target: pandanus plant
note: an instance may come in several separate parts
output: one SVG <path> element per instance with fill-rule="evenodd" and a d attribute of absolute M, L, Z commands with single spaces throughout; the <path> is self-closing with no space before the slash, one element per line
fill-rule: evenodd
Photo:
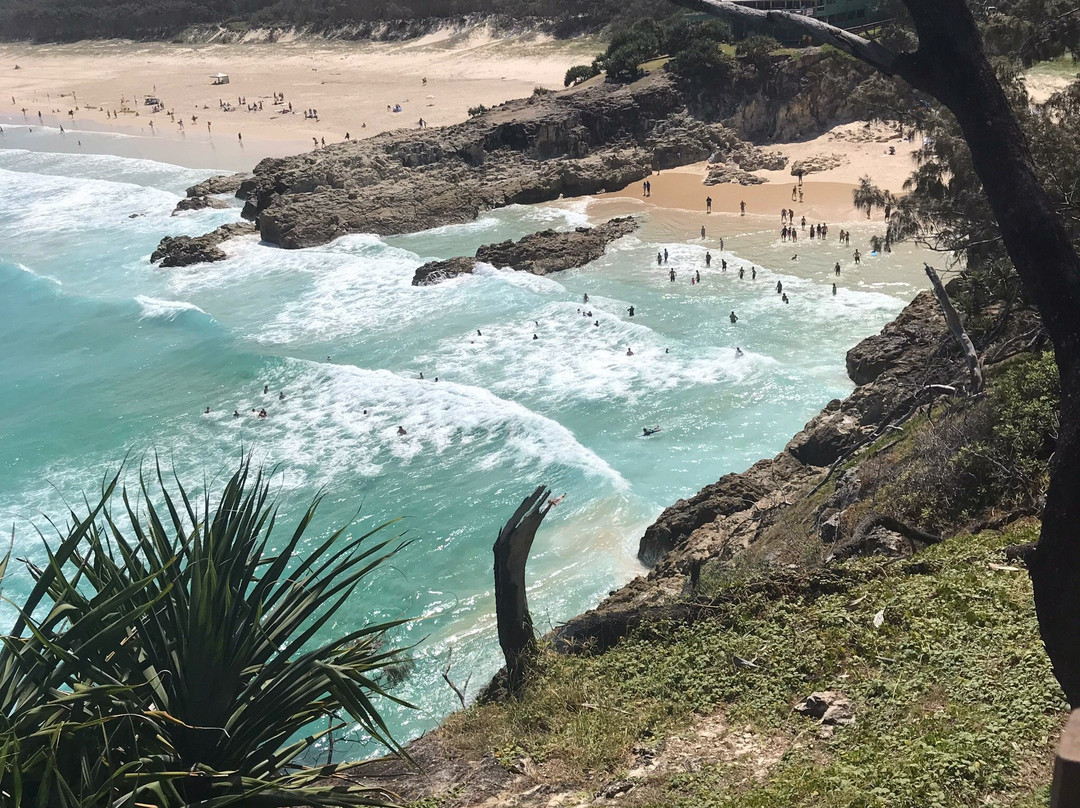
<path fill-rule="evenodd" d="M 392 750 L 401 753 L 372 699 L 382 697 L 404 704 L 385 690 L 383 674 L 404 661 L 403 650 L 388 646 L 385 634 L 403 620 L 366 624 L 336 639 L 324 639 L 321 632 L 375 569 L 405 546 L 399 535 L 380 538 L 386 524 L 355 538 L 338 529 L 308 551 L 303 541 L 320 501 L 316 498 L 279 548 L 270 544 L 278 516 L 267 478 L 244 461 L 215 498 L 207 491 L 194 502 L 178 479 L 171 493 L 158 466 L 151 484 L 140 474 L 137 500 L 120 488 L 121 509 L 112 510 L 120 475 L 105 486 L 101 500 L 56 543 L 42 566 L 27 563 L 35 582 L 0 653 L 0 788 L 17 804 L 51 806 L 310 805 L 386 805 L 390 795 L 344 780 L 341 763 L 312 768 L 298 765 L 306 752 L 349 719 Z"/>

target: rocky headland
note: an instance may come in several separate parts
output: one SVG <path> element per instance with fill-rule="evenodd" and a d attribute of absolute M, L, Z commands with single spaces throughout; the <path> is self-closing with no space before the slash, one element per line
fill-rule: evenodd
<path fill-rule="evenodd" d="M 596 227 L 579 227 L 571 231 L 544 230 L 524 237 L 516 242 L 510 240 L 495 244 L 481 246 L 473 257 L 460 257 L 426 263 L 417 269 L 412 280 L 412 285 L 430 285 L 463 274 L 471 274 L 477 262 L 502 268 L 507 267 L 537 275 L 543 275 L 585 265 L 601 257 L 609 243 L 634 231 L 638 223 L 630 216 L 616 218 Z"/>
<path fill-rule="evenodd" d="M 658 71 L 630 85 L 604 83 L 512 101 L 483 112 L 458 125 L 436 129 L 399 130 L 366 139 L 343 142 L 291 157 L 262 160 L 250 177 L 217 177 L 188 189 L 189 198 L 209 197 L 233 189 L 244 202 L 243 217 L 254 222 L 264 241 L 289 249 L 319 245 L 350 233 L 400 234 L 474 220 L 482 211 L 507 205 L 536 203 L 615 190 L 662 170 L 709 159 L 746 171 L 782 167 L 784 158 L 762 152 L 724 124 L 704 122 L 690 115 L 675 78 Z"/>

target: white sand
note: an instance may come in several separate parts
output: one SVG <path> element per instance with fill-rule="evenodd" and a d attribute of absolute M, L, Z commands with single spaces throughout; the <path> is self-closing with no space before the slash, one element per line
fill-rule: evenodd
<path fill-rule="evenodd" d="M 293 153 L 312 146 L 312 138 L 337 143 L 348 133 L 355 138 L 403 127 L 416 127 L 421 118 L 434 127 L 466 120 L 470 106 L 495 104 L 530 94 L 536 86 L 561 88 L 566 68 L 592 59 L 602 46 L 588 38 L 554 42 L 534 35 L 493 40 L 481 29 L 458 35 L 443 33 L 403 43 L 360 43 L 297 41 L 269 44 L 189 45 L 111 41 L 58 45 L 0 44 L 0 74 L 3 78 L 0 113 L 9 124 L 64 126 L 67 131 L 108 131 L 158 139 L 179 138 L 217 143 L 217 165 L 253 164 L 263 156 Z M 219 100 L 237 105 L 238 98 L 263 103 L 262 111 L 221 111 Z M 145 95 L 156 95 L 175 116 L 153 113 L 143 102 Z M 228 72 L 231 84 L 213 87 L 209 74 Z M 273 104 L 273 93 L 282 93 L 291 106 Z M 318 110 L 318 121 L 303 117 L 306 109 Z M 404 111 L 395 114 L 387 108 L 400 104 Z M 183 134 L 176 121 L 184 120 Z"/>

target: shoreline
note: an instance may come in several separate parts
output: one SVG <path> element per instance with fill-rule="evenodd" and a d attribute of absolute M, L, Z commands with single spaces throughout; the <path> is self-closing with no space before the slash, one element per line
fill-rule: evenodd
<path fill-rule="evenodd" d="M 466 121 L 470 106 L 496 104 L 531 94 L 535 87 L 561 88 L 565 72 L 571 65 L 590 60 L 600 46 L 591 38 L 556 41 L 534 34 L 495 39 L 481 28 L 454 35 L 436 34 L 401 43 L 292 41 L 268 44 L 210 44 L 142 43 L 112 40 L 56 45 L 0 44 L 0 70 L 6 78 L 0 113 L 20 120 L 24 109 L 29 123 L 73 124 L 123 134 L 135 131 L 178 132 L 181 119 L 188 135 L 207 134 L 207 121 L 215 134 L 234 142 L 240 132 L 245 141 L 286 141 L 310 146 L 313 137 L 327 143 L 414 126 L 422 119 L 433 127 Z M 229 84 L 213 85 L 211 74 L 228 73 Z M 147 95 L 160 99 L 163 112 L 144 102 Z M 318 110 L 318 119 L 303 114 L 310 109 Z"/>

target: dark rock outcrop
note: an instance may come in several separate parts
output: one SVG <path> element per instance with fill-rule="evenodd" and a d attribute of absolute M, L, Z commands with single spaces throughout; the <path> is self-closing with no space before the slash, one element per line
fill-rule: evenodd
<path fill-rule="evenodd" d="M 616 189 L 648 176 L 652 170 L 703 160 L 742 141 L 722 126 L 694 120 L 685 111 L 682 97 L 671 78 L 658 72 L 630 85 L 603 84 L 508 102 L 458 125 L 437 129 L 390 132 L 368 139 L 340 143 L 293 157 L 263 160 L 236 194 L 245 201 L 244 218 L 257 220 L 263 239 L 290 249 L 321 244 L 348 233 L 369 232 L 387 235 L 470 221 L 483 210 L 518 203 L 534 203 Z"/>
<path fill-rule="evenodd" d="M 596 227 L 580 227 L 570 231 L 547 230 L 529 235 L 516 242 L 510 240 L 496 244 L 480 246 L 474 257 L 455 258 L 427 263 L 416 270 L 412 285 L 429 285 L 461 274 L 472 273 L 476 261 L 499 267 L 508 267 L 538 275 L 542 275 L 584 265 L 604 255 L 607 244 L 632 232 L 638 227 L 634 218 L 627 216 L 613 219 Z"/>
<path fill-rule="evenodd" d="M 151 263 L 160 263 L 161 267 L 178 267 L 201 263 L 223 260 L 227 255 L 218 246 L 232 237 L 254 233 L 255 226 L 246 222 L 237 222 L 223 225 L 207 234 L 197 237 L 183 236 L 163 238 L 151 256 Z"/>
<path fill-rule="evenodd" d="M 792 176 L 801 176 L 833 169 L 843 165 L 847 162 L 847 158 L 839 154 L 821 154 L 802 160 L 797 161 L 791 165 L 790 172 Z"/>
<path fill-rule="evenodd" d="M 229 203 L 223 200 L 208 196 L 189 196 L 179 201 L 172 212 L 173 216 L 185 211 L 201 210 L 209 208 L 216 209 L 224 209 L 230 207 Z"/>
<path fill-rule="evenodd" d="M 243 182 L 249 178 L 249 174 L 238 173 L 230 175 L 216 175 L 188 188 L 185 195 L 190 198 L 216 195 L 221 194 L 235 194 Z"/>
<path fill-rule="evenodd" d="M 707 186 L 729 183 L 735 183 L 746 186 L 766 183 L 765 179 L 742 169 L 737 166 L 726 164 L 718 164 L 710 167 L 708 174 L 703 184 Z"/>
<path fill-rule="evenodd" d="M 431 285 L 460 275 L 473 273 L 476 261 L 475 257 L 456 257 L 450 259 L 428 262 L 417 269 L 414 274 L 412 285 L 417 286 Z"/>
<path fill-rule="evenodd" d="M 613 219 L 596 227 L 580 227 L 572 231 L 547 230 L 527 236 L 516 242 L 508 241 L 480 247 L 476 254 L 477 260 L 499 267 L 509 266 L 515 269 L 539 275 L 585 265 L 601 257 L 609 243 L 630 233 L 637 229 L 637 222 L 630 216 Z"/>

